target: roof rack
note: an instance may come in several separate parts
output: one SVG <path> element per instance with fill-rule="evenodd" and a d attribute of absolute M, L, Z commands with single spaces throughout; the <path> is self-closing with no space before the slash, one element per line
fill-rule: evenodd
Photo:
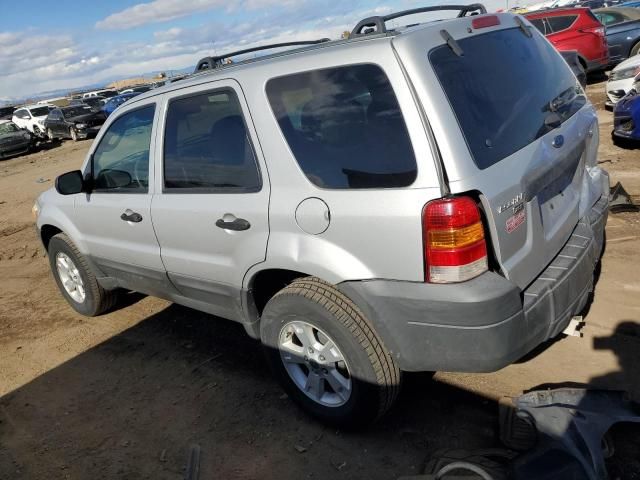
<path fill-rule="evenodd" d="M 218 68 L 224 65 L 226 60 L 236 56 L 248 53 L 265 50 L 293 46 L 314 45 L 331 41 L 327 38 L 323 38 L 318 40 L 298 41 L 270 44 L 227 53 L 222 55 L 205 57 L 198 61 L 194 73 L 210 69 Z"/>
<path fill-rule="evenodd" d="M 387 33 L 386 22 L 398 18 L 415 14 L 436 11 L 449 11 L 447 10 L 459 11 L 458 17 L 463 17 L 468 14 L 477 15 L 478 13 L 483 14 L 487 13 L 485 6 L 479 3 L 465 5 L 441 5 L 411 9 L 389 14 L 384 16 L 374 16 L 363 19 L 358 23 L 351 33 L 350 37 L 375 33 Z"/>

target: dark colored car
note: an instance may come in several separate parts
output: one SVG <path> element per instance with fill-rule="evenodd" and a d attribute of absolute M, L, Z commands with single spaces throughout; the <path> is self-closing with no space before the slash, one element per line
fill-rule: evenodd
<path fill-rule="evenodd" d="M 87 105 L 90 106 L 93 112 L 97 112 L 101 110 L 105 103 L 107 99 L 100 96 L 92 97 L 81 99 L 74 99 L 70 101 L 69 106 Z"/>
<path fill-rule="evenodd" d="M 589 9 L 580 7 L 581 8 L 561 8 L 534 12 L 525 15 L 530 22 L 547 37 L 558 51 L 577 51 L 579 60 L 586 72 L 601 70 L 609 66 L 609 51 L 605 35 L 605 28 Z"/>
<path fill-rule="evenodd" d="M 109 116 L 116 108 L 130 99 L 140 94 L 142 92 L 129 92 L 131 93 L 126 93 L 110 98 L 105 104 L 102 108 L 105 116 Z"/>
<path fill-rule="evenodd" d="M 640 141 L 640 75 L 629 93 L 617 103 L 614 109 L 614 126 L 613 135 L 614 141 L 622 139 L 627 141 L 627 139 Z"/>
<path fill-rule="evenodd" d="M 86 105 L 71 106 L 53 109 L 46 118 L 44 126 L 47 136 L 50 140 L 57 138 L 70 138 L 75 141 L 79 139 L 86 138 L 97 133 L 107 117 L 101 112 L 93 112 L 90 106 Z"/>
<path fill-rule="evenodd" d="M 35 138 L 29 131 L 20 129 L 19 127 L 12 122 L 7 120 L 0 120 L 0 158 L 4 159 L 10 156 L 28 153 L 35 144 Z"/>
<path fill-rule="evenodd" d="M 0 107 L 0 120 L 7 119 L 5 120 L 9 120 L 11 119 L 16 108 L 11 106 L 6 106 L 8 107 Z"/>
<path fill-rule="evenodd" d="M 628 8 L 614 7 L 593 10 L 594 14 L 606 28 L 606 39 L 609 47 L 610 61 L 611 66 L 617 64 L 630 57 L 640 53 L 640 9 L 636 8 Z"/>

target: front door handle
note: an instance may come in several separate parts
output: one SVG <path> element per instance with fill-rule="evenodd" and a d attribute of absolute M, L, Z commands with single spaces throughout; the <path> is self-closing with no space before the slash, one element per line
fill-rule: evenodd
<path fill-rule="evenodd" d="M 216 221 L 216 226 L 223 229 L 227 230 L 238 231 L 242 231 L 246 230 L 250 228 L 250 224 L 247 220 L 240 218 L 236 218 L 231 221 L 225 221 L 222 217 Z"/>
<path fill-rule="evenodd" d="M 127 211 L 121 214 L 120 218 L 124 221 L 138 223 L 142 221 L 143 219 L 142 215 L 136 212 L 132 212 L 128 209 Z"/>

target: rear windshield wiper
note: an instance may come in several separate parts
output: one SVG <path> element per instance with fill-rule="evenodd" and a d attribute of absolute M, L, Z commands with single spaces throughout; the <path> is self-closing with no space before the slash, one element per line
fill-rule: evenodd
<path fill-rule="evenodd" d="M 556 112 L 560 110 L 564 106 L 572 103 L 576 99 L 577 95 L 575 87 L 571 87 L 560 93 L 557 97 L 556 97 L 549 102 L 547 109 L 551 112 Z"/>

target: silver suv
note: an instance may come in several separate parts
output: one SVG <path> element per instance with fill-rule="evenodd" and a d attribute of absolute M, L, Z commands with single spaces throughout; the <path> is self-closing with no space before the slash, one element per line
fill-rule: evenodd
<path fill-rule="evenodd" d="M 432 7 L 362 20 L 348 40 L 326 42 L 233 64 L 209 58 L 192 78 L 134 97 L 111 115 L 93 144 L 81 170 L 64 174 L 36 201 L 37 225 L 61 293 L 77 312 L 96 316 L 113 307 L 118 289 L 139 291 L 242 323 L 251 337 L 261 340 L 276 377 L 296 403 L 324 421 L 350 425 L 371 422 L 391 407 L 398 393 L 402 371 L 495 371 L 522 357 L 540 343 L 559 334 L 587 302 L 602 249 L 608 202 L 608 174 L 597 166 L 598 128 L 596 113 L 563 58 L 525 18 L 510 14 L 487 14 L 481 5 L 444 8 L 459 10 L 459 17 L 388 30 L 388 20 L 441 8 Z"/>

